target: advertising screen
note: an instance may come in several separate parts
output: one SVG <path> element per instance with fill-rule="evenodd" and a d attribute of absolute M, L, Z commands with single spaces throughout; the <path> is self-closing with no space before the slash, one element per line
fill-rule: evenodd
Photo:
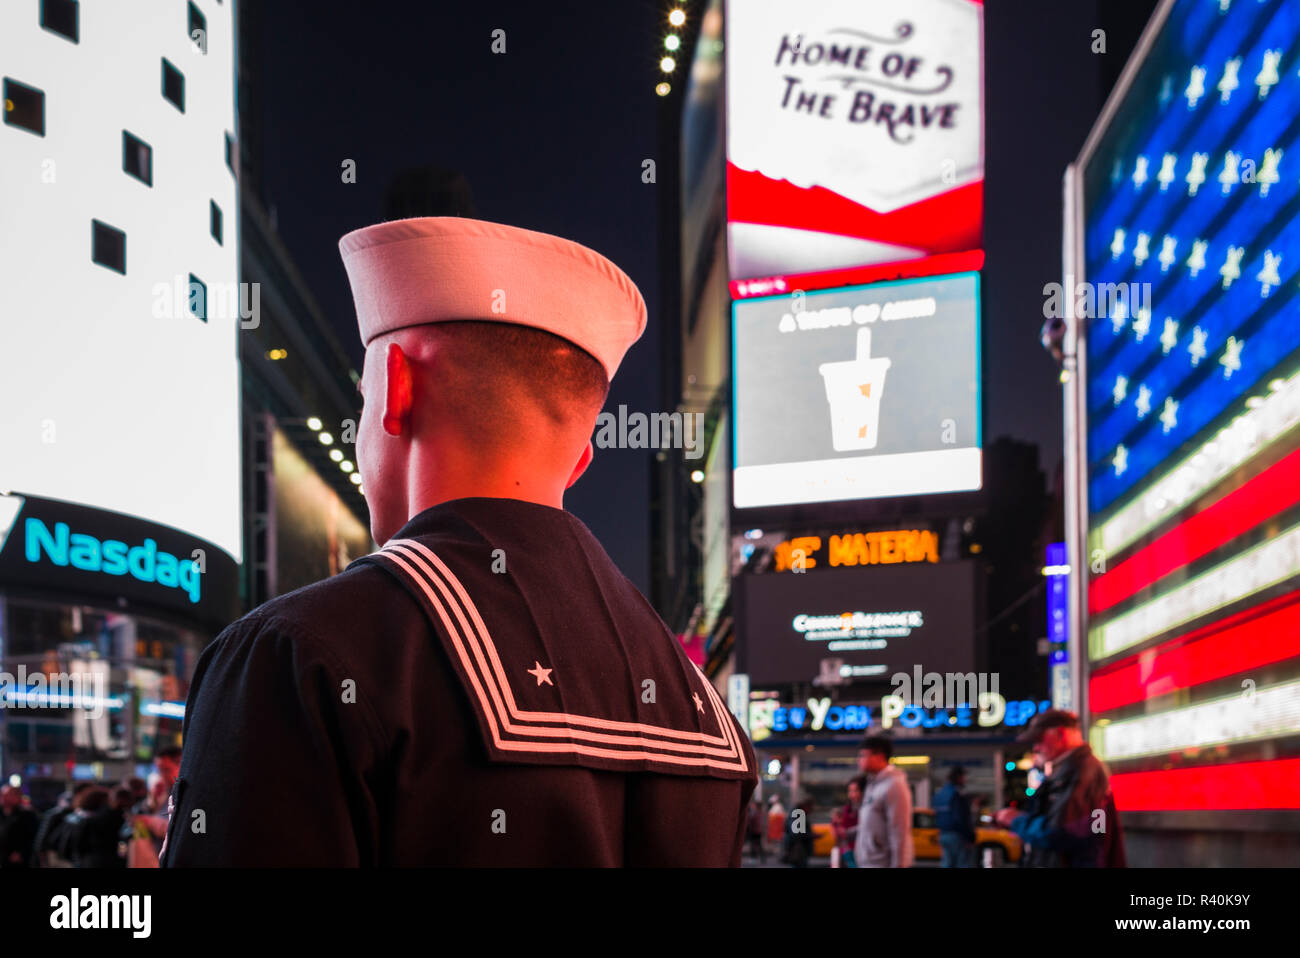
<path fill-rule="evenodd" d="M 981 486 L 981 454 L 978 273 L 746 300 L 733 304 L 734 505 L 739 508 L 975 490 Z"/>
<path fill-rule="evenodd" d="M 121 609 L 136 605 L 168 610 L 193 621 L 215 624 L 228 622 L 235 615 L 236 564 L 205 541 L 176 529 L 108 511 L 29 496 L 0 495 L 0 582 L 43 593 L 100 595 L 113 598 Z"/>
<path fill-rule="evenodd" d="M 695 273 L 706 263 L 718 230 L 714 199 L 723 187 L 723 135 L 724 113 L 722 99 L 723 77 L 722 0 L 710 0 L 701 16 L 700 30 L 690 68 L 682 109 L 681 136 L 681 217 L 682 289 L 688 303 L 702 278 Z"/>
<path fill-rule="evenodd" d="M 235 68 L 232 4 L 158 2 L 144 3 L 128 18 L 111 5 L 82 3 L 71 16 L 45 16 L 43 4 L 7 3 L 0 6 L 0 63 L 7 105 L 0 131 L 0 209 L 4 209 L 0 282 L 0 492 L 95 509 L 157 525 L 199 540 L 212 561 L 240 559 L 239 383 L 235 341 L 244 300 L 237 286 L 237 190 L 234 170 Z"/>
<path fill-rule="evenodd" d="M 1272 2 L 1218 4 L 1180 0 L 1161 5 L 1145 52 L 1080 167 L 1079 276 L 1066 277 L 1087 330 L 1082 405 L 1086 411 L 1087 611 L 1088 693 L 1095 747 L 1115 772 L 1112 781 L 1121 810 L 1300 809 L 1300 757 L 1284 744 L 1300 734 L 1300 503 L 1300 216 L 1300 182 L 1291 161 L 1300 154 L 1295 104 L 1300 101 L 1300 4 Z"/>
<path fill-rule="evenodd" d="M 979 269 L 982 264 L 983 155 L 982 93 L 982 2 L 975 0 L 804 0 L 729 0 L 726 11 L 727 123 L 727 212 L 732 296 L 740 297 Z"/>
<path fill-rule="evenodd" d="M 968 673 L 974 671 L 975 562 L 957 562 L 922 567 L 890 566 L 837 569 L 790 575 L 747 575 L 736 578 L 741 619 L 743 669 L 755 684 L 809 682 L 831 671 L 847 679 L 888 684 L 895 673 L 913 674 L 919 665 L 923 673 Z"/>
<path fill-rule="evenodd" d="M 272 435 L 275 529 L 275 593 L 283 594 L 337 574 L 358 558 L 374 549 L 369 531 L 280 430 L 276 428 Z"/>

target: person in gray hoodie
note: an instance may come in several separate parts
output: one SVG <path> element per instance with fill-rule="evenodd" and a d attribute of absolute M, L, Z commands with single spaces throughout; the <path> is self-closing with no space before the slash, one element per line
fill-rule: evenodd
<path fill-rule="evenodd" d="M 904 771 L 890 763 L 893 751 L 892 742 L 884 736 L 866 736 L 859 749 L 859 768 L 868 777 L 860 809 L 855 854 L 856 866 L 860 868 L 912 867 L 914 856 L 912 829 L 912 799 Z"/>

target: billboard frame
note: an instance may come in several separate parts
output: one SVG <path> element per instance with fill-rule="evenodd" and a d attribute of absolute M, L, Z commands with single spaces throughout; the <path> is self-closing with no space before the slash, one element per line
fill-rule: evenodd
<path fill-rule="evenodd" d="M 1062 268 L 1066 326 L 1063 366 L 1064 489 L 1067 553 L 1070 570 L 1068 596 L 1068 648 L 1072 700 L 1086 737 L 1090 722 L 1085 672 L 1090 670 L 1087 663 L 1087 593 L 1092 560 L 1086 551 L 1086 536 L 1090 517 L 1087 496 L 1087 409 L 1086 405 L 1087 341 L 1086 319 L 1074 316 L 1074 283 L 1085 281 L 1083 171 L 1087 168 L 1148 57 L 1177 0 L 1160 0 L 1074 161 L 1067 166 L 1063 179 L 1063 213 Z"/>
<path fill-rule="evenodd" d="M 822 526 L 849 523 L 885 523 L 905 521 L 909 516 L 924 516 L 934 520 L 983 515 L 987 510 L 987 408 L 989 391 L 987 382 L 988 324 L 985 320 L 985 285 L 983 270 L 968 271 L 976 277 L 975 315 L 976 407 L 976 436 L 981 458 L 980 489 L 943 492 L 930 492 L 913 495 L 871 497 L 743 507 L 735 506 L 734 487 L 736 460 L 736 311 L 739 304 L 776 299 L 791 299 L 794 293 L 779 293 L 729 300 L 728 331 L 728 375 L 727 398 L 731 411 L 732 428 L 727 490 L 732 529 L 772 526 L 794 531 Z M 915 277 L 807 291 L 811 293 L 830 293 L 945 280 L 965 273 Z"/>
<path fill-rule="evenodd" d="M 723 165 L 721 218 L 728 296 L 733 303 L 750 299 L 792 294 L 796 290 L 812 292 L 916 279 L 938 278 L 959 273 L 976 272 L 982 276 L 987 265 L 987 209 L 986 204 L 987 164 L 987 61 L 985 0 L 955 0 L 978 7 L 978 82 L 980 191 L 979 243 L 971 249 L 945 252 L 928 252 L 919 257 L 839 267 L 826 267 L 801 273 L 786 272 L 737 280 L 731 271 L 730 179 L 727 168 L 730 163 L 731 125 L 730 96 L 731 72 L 726 65 L 731 54 L 729 34 L 732 8 L 741 0 L 721 0 L 724 47 L 721 92 L 722 121 L 720 128 Z M 786 281 L 792 278 L 815 279 L 808 286 L 796 285 L 787 290 L 774 289 L 766 292 L 740 292 L 745 283 Z"/>
<path fill-rule="evenodd" d="M 1083 175 L 1119 111 L 1179 0 L 1159 0 L 1077 157 L 1067 167 L 1063 177 L 1063 211 L 1062 266 L 1066 324 L 1063 369 L 1069 379 L 1063 384 L 1066 537 L 1069 566 L 1068 644 L 1073 701 L 1087 742 L 1090 723 L 1086 680 L 1091 671 L 1087 639 L 1089 623 L 1087 600 L 1092 558 L 1087 552 L 1087 534 L 1091 517 L 1088 499 L 1086 373 L 1087 319 L 1074 316 L 1074 283 L 1085 282 Z M 1141 832 L 1260 833 L 1264 845 L 1278 835 L 1300 831 L 1300 811 L 1292 809 L 1233 809 L 1229 810 L 1172 810 L 1126 811 L 1123 818 L 1128 828 Z M 1153 863 L 1187 867 L 1205 864 L 1182 859 Z"/>

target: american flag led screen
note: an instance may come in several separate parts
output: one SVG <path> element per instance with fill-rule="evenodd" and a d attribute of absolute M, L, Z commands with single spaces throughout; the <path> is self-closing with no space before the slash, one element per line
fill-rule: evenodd
<path fill-rule="evenodd" d="M 1076 291 L 1076 314 L 1086 316 L 1089 698 L 1092 744 L 1110 767 L 1118 805 L 1131 810 L 1300 809 L 1300 471 L 1300 113 L 1300 4 L 1279 0 L 1177 0 L 1083 172 L 1083 281 Z"/>

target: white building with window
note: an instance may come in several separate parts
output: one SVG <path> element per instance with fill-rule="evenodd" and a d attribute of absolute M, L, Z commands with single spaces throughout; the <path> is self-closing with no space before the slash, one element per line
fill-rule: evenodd
<path fill-rule="evenodd" d="M 0 137 L 0 438 L 0 489 L 66 501 L 137 517 L 186 531 L 240 558 L 238 332 L 237 166 L 233 0 L 143 0 L 130 4 L 31 0 L 0 5 L 0 67 L 5 105 Z"/>

